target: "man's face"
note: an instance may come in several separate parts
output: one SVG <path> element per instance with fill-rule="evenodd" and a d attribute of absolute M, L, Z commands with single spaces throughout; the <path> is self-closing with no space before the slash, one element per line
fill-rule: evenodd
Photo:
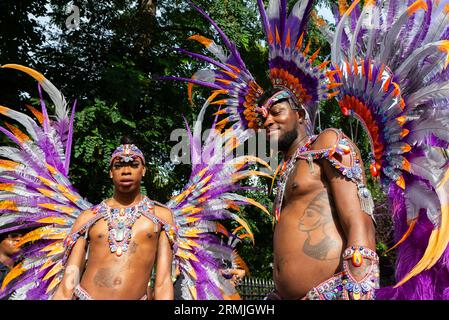
<path fill-rule="evenodd" d="M 7 237 L 0 242 L 0 251 L 4 252 L 6 255 L 11 256 L 20 252 L 21 251 L 20 247 L 17 246 L 18 242 L 22 239 L 22 234 L 18 233 L 9 233 Z"/>
<path fill-rule="evenodd" d="M 113 159 L 112 166 L 110 172 L 110 176 L 112 179 L 116 190 L 120 192 L 125 193 L 133 192 L 140 188 L 141 181 L 146 171 L 141 158 L 137 157 L 132 161 L 124 162 L 119 158 Z"/>
<path fill-rule="evenodd" d="M 269 109 L 267 117 L 264 123 L 264 127 L 267 131 L 267 134 L 270 140 L 277 141 L 279 150 L 283 151 L 287 151 L 298 135 L 298 124 L 299 116 L 297 111 L 292 109 L 288 100 L 286 100 L 275 104 Z"/>

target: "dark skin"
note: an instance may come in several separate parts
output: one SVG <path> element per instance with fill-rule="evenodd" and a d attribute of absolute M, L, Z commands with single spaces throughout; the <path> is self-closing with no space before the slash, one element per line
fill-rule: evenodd
<path fill-rule="evenodd" d="M 13 267 L 14 263 L 12 256 L 20 252 L 20 247 L 17 246 L 17 244 L 20 240 L 22 236 L 21 234 L 14 233 L 10 233 L 12 234 L 9 234 L 4 238 L 0 241 L 0 263 L 6 266 L 11 269 Z"/>
<path fill-rule="evenodd" d="M 357 187 L 352 181 L 342 176 L 327 160 L 313 160 L 313 171 L 306 160 L 298 160 L 287 181 L 280 221 L 276 226 L 274 234 L 274 279 L 276 289 L 284 299 L 301 299 L 313 288 L 342 270 L 342 253 L 349 246 L 354 245 L 363 246 L 375 251 L 375 230 L 372 218 L 361 210 Z M 305 110 L 292 110 L 288 101 L 284 101 L 272 106 L 264 125 L 271 139 L 279 140 L 296 131 L 296 137 L 285 150 L 281 150 L 285 159 L 289 159 L 299 147 L 303 146 L 308 140 L 305 123 Z M 312 145 L 311 149 L 324 149 L 334 146 L 337 141 L 337 135 L 334 131 L 325 130 Z M 371 261 L 365 259 L 361 267 L 356 268 L 350 262 L 349 267 L 356 280 L 360 280 L 365 276 L 371 265 Z M 344 165 L 353 165 L 353 160 L 350 155 L 336 156 Z M 354 146 L 360 160 L 359 150 Z"/>
<path fill-rule="evenodd" d="M 138 300 L 147 293 L 147 287 L 154 264 L 157 262 L 156 278 L 153 298 L 159 300 L 173 300 L 173 286 L 171 275 L 172 249 L 165 232 L 161 232 L 160 226 L 154 232 L 154 223 L 143 215 L 138 218 L 133 226 L 128 250 L 118 257 L 115 253 L 111 253 L 108 240 L 108 223 L 103 219 L 98 220 L 89 230 L 89 262 L 86 266 L 85 260 L 87 241 L 81 236 L 74 246 L 67 263 L 66 271 L 53 299 L 72 299 L 77 269 L 82 275 L 80 284 L 94 300 Z M 141 159 L 137 158 L 131 163 L 122 163 L 117 158 L 113 161 L 110 173 L 114 186 L 114 196 L 106 201 L 107 205 L 113 208 L 123 208 L 135 205 L 142 200 L 143 196 L 140 192 L 140 182 L 146 171 Z M 168 223 L 173 224 L 172 214 L 168 209 L 155 205 L 155 215 Z M 80 214 L 73 227 L 74 231 L 94 217 L 92 211 L 87 211 Z"/>

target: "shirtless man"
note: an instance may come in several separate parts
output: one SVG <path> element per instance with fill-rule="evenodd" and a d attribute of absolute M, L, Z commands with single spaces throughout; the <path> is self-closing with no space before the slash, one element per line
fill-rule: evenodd
<path fill-rule="evenodd" d="M 105 201 L 80 215 L 74 225 L 71 233 L 66 241 L 67 253 L 65 274 L 52 299 L 103 300 L 130 300 L 147 299 L 147 288 L 154 264 L 157 263 L 154 291 L 154 299 L 163 300 L 173 300 L 173 285 L 171 277 L 172 252 L 171 241 L 174 234 L 172 214 L 168 209 L 151 201 L 140 193 L 141 178 L 145 175 L 145 160 L 141 151 L 127 140 L 116 149 L 111 158 L 110 167 L 110 176 L 114 184 L 114 193 L 112 198 Z M 79 285 L 77 279 L 81 274 L 81 280 Z"/>
<path fill-rule="evenodd" d="M 365 185 L 365 179 L 359 150 L 340 130 L 327 129 L 317 136 L 310 135 L 313 127 L 306 107 L 297 106 L 287 90 L 275 89 L 262 98 L 261 102 L 267 112 L 264 124 L 268 137 L 278 142 L 279 149 L 284 157 L 284 164 L 279 183 L 274 209 L 277 221 L 274 233 L 274 271 L 275 291 L 266 298 L 273 299 L 374 299 L 373 291 L 378 285 L 378 258 L 375 252 L 375 231 L 372 215 L 373 206 L 371 196 Z M 341 173 L 346 166 L 346 172 Z"/>

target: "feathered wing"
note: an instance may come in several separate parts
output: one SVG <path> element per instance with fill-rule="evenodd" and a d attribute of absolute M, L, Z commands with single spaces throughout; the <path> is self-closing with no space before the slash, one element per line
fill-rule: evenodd
<path fill-rule="evenodd" d="M 180 271 L 184 275 L 182 285 L 182 297 L 187 300 L 196 299 L 202 300 L 221 299 L 226 296 L 231 296 L 235 293 L 235 289 L 223 276 L 218 270 L 225 268 L 225 261 L 235 261 L 236 257 L 232 245 L 221 240 L 220 234 L 229 234 L 220 222 L 223 220 L 236 221 L 245 229 L 249 237 L 254 240 L 248 225 L 245 220 L 232 210 L 238 210 L 240 205 L 255 205 L 267 213 L 266 209 L 254 200 L 235 193 L 238 190 L 247 188 L 239 185 L 238 181 L 253 175 L 270 176 L 262 172 L 248 169 L 249 163 L 259 163 L 269 168 L 268 164 L 253 156 L 242 156 L 231 159 L 234 150 L 240 143 L 248 138 L 248 134 L 240 129 L 217 130 L 215 122 L 204 144 L 200 143 L 201 125 L 205 110 L 210 104 L 206 103 L 200 113 L 193 132 L 190 136 L 192 168 L 192 173 L 189 181 L 181 193 L 168 202 L 167 206 L 173 211 L 178 232 L 177 249 L 175 253 L 175 259 Z"/>
<path fill-rule="evenodd" d="M 81 212 L 91 207 L 75 190 L 68 177 L 73 121 L 73 108 L 71 118 L 64 96 L 43 75 L 32 69 L 18 65 L 3 65 L 2 68 L 11 68 L 27 73 L 39 82 L 39 92 L 42 87 L 54 103 L 55 115 L 51 119 L 41 94 L 41 111 L 29 106 L 28 107 L 38 121 L 36 121 L 24 113 L 0 105 L 0 113 L 10 122 L 5 122 L 6 127 L 0 127 L 0 131 L 10 139 L 13 146 L 0 148 L 0 233 L 23 229 L 28 231 L 18 244 L 23 247 L 23 260 L 8 273 L 1 285 L 0 297 L 13 293 L 12 299 L 46 299 L 51 296 L 61 279 L 63 272 L 63 257 L 65 249 L 63 242 L 77 217 Z"/>
<path fill-rule="evenodd" d="M 449 298 L 449 294 L 446 289 L 449 283 L 442 274 L 447 274 L 449 267 L 447 212 L 447 199 L 445 177 L 449 132 L 447 124 L 449 93 L 448 71 L 447 66 L 449 60 L 448 19 L 449 6 L 440 9 L 437 1 L 423 0 L 405 2 L 397 0 L 384 1 L 366 0 L 363 8 L 359 8 L 359 1 L 355 1 L 341 12 L 331 45 L 333 75 L 335 82 L 342 83 L 337 99 L 342 112 L 346 115 L 355 117 L 361 121 L 371 140 L 371 174 L 379 177 L 391 202 L 398 254 L 396 274 L 398 282 L 393 288 L 382 288 L 378 294 L 378 298 L 417 299 L 434 299 Z M 350 19 L 354 11 L 362 12 L 354 24 Z M 367 12 L 377 13 L 368 17 L 362 15 Z"/>
<path fill-rule="evenodd" d="M 208 102 L 213 105 L 222 105 L 226 107 L 221 109 L 220 114 L 224 114 L 227 116 L 217 123 L 217 128 L 222 128 L 229 124 L 236 128 L 242 127 L 255 129 L 261 125 L 259 117 L 259 108 L 257 105 L 257 101 L 264 91 L 256 82 L 247 68 L 235 46 L 224 33 L 210 16 L 192 2 L 188 1 L 213 27 L 219 34 L 225 48 L 219 45 L 212 40 L 200 35 L 194 35 L 188 38 L 194 40 L 204 45 L 208 52 L 212 54 L 213 58 L 181 49 L 175 49 L 179 52 L 198 60 L 203 61 L 209 64 L 210 68 L 197 71 L 191 78 L 183 78 L 171 76 L 160 78 L 163 80 L 176 80 L 189 82 L 189 98 L 192 99 L 192 91 L 193 85 L 199 85 L 213 89 L 211 96 L 208 98 Z"/>

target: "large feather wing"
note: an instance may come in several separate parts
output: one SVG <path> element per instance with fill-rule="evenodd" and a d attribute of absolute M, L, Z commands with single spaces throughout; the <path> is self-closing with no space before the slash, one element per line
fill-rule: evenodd
<path fill-rule="evenodd" d="M 0 174 L 0 233 L 23 229 L 28 231 L 18 244 L 23 248 L 22 261 L 9 272 L 2 283 L 0 296 L 13 294 L 11 299 L 44 299 L 49 298 L 62 277 L 64 267 L 62 262 L 65 249 L 63 243 L 78 215 L 92 206 L 75 191 L 68 177 L 68 161 L 70 145 L 66 143 L 71 140 L 73 116 L 68 120 L 69 115 L 63 95 L 43 75 L 32 69 L 18 65 L 5 65 L 1 67 L 20 70 L 34 77 L 49 95 L 55 106 L 55 120 L 50 119 L 41 95 L 42 111 L 29 107 L 38 120 L 37 122 L 25 114 L 6 107 L 0 107 L 0 113 L 14 122 L 0 129 L 13 143 L 15 147 L 1 147 Z"/>
<path fill-rule="evenodd" d="M 362 12 L 367 12 L 373 5 L 381 18 L 376 25 L 359 19 L 354 29 L 350 27 L 349 15 L 358 1 L 354 2 L 339 19 L 331 47 L 335 81 L 342 83 L 337 99 L 343 114 L 354 116 L 361 121 L 371 140 L 371 172 L 381 180 L 392 204 L 395 231 L 398 242 L 397 284 L 395 288 L 381 290 L 379 296 L 383 298 L 422 299 L 436 299 L 444 297 L 443 284 L 430 290 L 424 288 L 430 279 L 437 283 L 440 274 L 449 270 L 447 255 L 447 239 L 441 235 L 445 232 L 445 200 L 441 191 L 441 179 L 447 160 L 444 154 L 449 142 L 449 136 L 447 131 L 448 73 L 449 50 L 447 30 L 448 26 L 448 7 L 438 9 L 438 2 L 427 0 L 407 1 L 392 0 L 366 1 Z M 343 38 L 345 29 L 350 42 L 349 47 Z"/>
<path fill-rule="evenodd" d="M 216 130 L 215 123 L 203 146 L 198 136 L 201 132 L 202 117 L 209 103 L 206 103 L 201 112 L 193 133 L 190 137 L 191 149 L 191 154 L 196 157 L 192 164 L 192 174 L 189 181 L 181 193 L 166 204 L 173 212 L 178 231 L 177 249 L 175 258 L 181 272 L 184 276 L 182 286 L 184 299 L 221 299 L 225 296 L 232 296 L 235 290 L 221 274 L 219 270 L 224 268 L 224 261 L 235 261 L 235 254 L 232 246 L 221 240 L 219 233 L 228 233 L 219 222 L 223 220 L 236 221 L 245 229 L 249 237 L 254 239 L 247 223 L 241 216 L 234 212 L 241 205 L 255 205 L 268 214 L 267 210 L 261 205 L 252 199 L 234 193 L 244 187 L 238 185 L 238 181 L 254 174 L 269 177 L 269 175 L 258 171 L 248 170 L 249 162 L 259 163 L 268 167 L 268 164 L 257 158 L 250 156 L 243 156 L 229 160 L 233 150 L 247 139 L 248 135 L 238 129 Z"/>

